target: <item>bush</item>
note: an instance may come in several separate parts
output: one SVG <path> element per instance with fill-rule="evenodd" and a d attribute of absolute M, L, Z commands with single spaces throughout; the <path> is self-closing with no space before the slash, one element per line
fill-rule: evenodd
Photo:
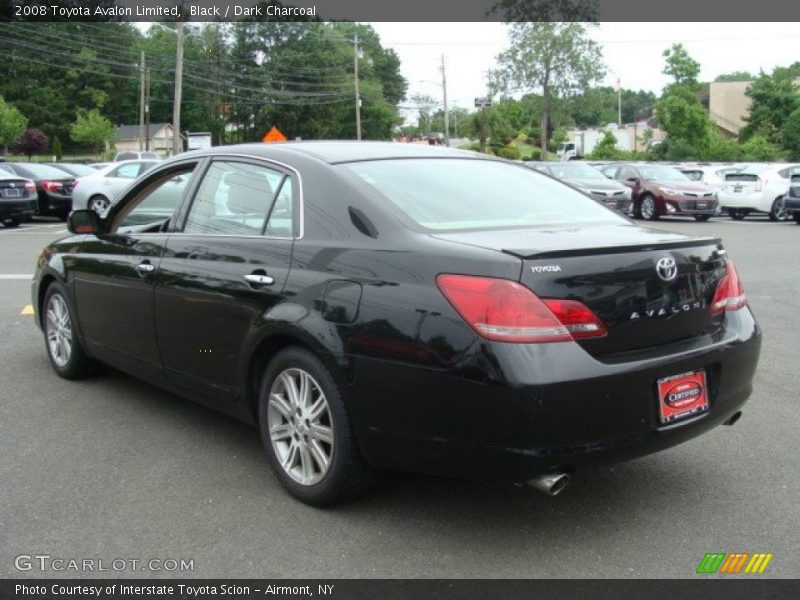
<path fill-rule="evenodd" d="M 507 145 L 494 150 L 495 155 L 502 158 L 513 160 L 519 160 L 521 157 L 521 152 L 517 147 L 513 146 Z"/>
<path fill-rule="evenodd" d="M 743 159 L 749 161 L 769 161 L 780 160 L 783 158 L 782 153 L 779 147 L 771 143 L 759 135 L 755 135 L 746 142 L 740 145 L 743 155 Z"/>
<path fill-rule="evenodd" d="M 63 154 L 62 146 L 58 137 L 54 137 L 51 144 L 51 150 L 57 161 L 61 161 Z"/>
<path fill-rule="evenodd" d="M 529 160 L 536 161 L 541 160 L 541 149 L 537 147 L 535 147 L 531 149 L 531 153 L 529 157 L 524 160 Z"/>

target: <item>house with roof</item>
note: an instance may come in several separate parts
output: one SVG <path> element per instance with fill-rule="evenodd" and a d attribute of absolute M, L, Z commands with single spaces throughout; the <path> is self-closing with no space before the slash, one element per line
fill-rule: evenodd
<path fill-rule="evenodd" d="M 143 136 L 138 125 L 119 125 L 115 131 L 114 141 L 117 152 L 149 150 L 154 151 L 161 157 L 172 156 L 174 129 L 173 125 L 169 123 L 151 123 Z M 180 146 L 183 147 L 183 139 Z"/>

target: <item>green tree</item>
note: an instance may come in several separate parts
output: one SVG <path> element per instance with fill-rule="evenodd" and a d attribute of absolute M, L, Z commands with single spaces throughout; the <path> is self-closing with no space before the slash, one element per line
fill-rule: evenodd
<path fill-rule="evenodd" d="M 698 85 L 698 78 L 700 71 L 700 64 L 690 56 L 682 44 L 678 43 L 661 53 L 665 59 L 665 65 L 663 73 L 672 77 L 674 81 L 673 85 L 677 85 L 686 87 L 690 89 L 696 89 Z"/>
<path fill-rule="evenodd" d="M 51 144 L 51 150 L 57 161 L 61 160 L 63 156 L 63 151 L 61 143 L 58 137 L 54 137 Z"/>
<path fill-rule="evenodd" d="M 110 121 L 101 115 L 97 109 L 94 109 L 80 113 L 77 117 L 71 128 L 71 136 L 74 141 L 91 147 L 93 151 L 101 152 L 105 143 L 113 138 L 114 126 Z"/>
<path fill-rule="evenodd" d="M 782 127 L 783 146 L 787 150 L 790 160 L 796 161 L 800 161 L 800 108 L 793 111 L 787 118 Z"/>
<path fill-rule="evenodd" d="M 8 147 L 16 142 L 24 132 L 27 126 L 27 120 L 17 108 L 9 104 L 0 95 L 0 146 L 4 148 L 4 153 L 8 154 Z"/>
<path fill-rule="evenodd" d="M 783 154 L 780 148 L 776 145 L 771 143 L 761 136 L 755 135 L 742 144 L 741 143 L 742 159 L 748 161 L 774 161 L 783 159 Z"/>
<path fill-rule="evenodd" d="M 734 72 L 724 73 L 717 76 L 714 81 L 717 82 L 728 82 L 745 81 L 749 81 L 754 79 L 753 75 L 747 71 L 732 71 Z"/>
<path fill-rule="evenodd" d="M 631 158 L 631 153 L 617 148 L 617 139 L 611 130 L 605 130 L 603 137 L 588 157 L 593 160 L 623 160 Z"/>
<path fill-rule="evenodd" d="M 781 143 L 783 125 L 790 114 L 800 107 L 800 94 L 795 80 L 800 77 L 800 63 L 795 63 L 789 67 L 776 67 L 770 75 L 762 72 L 748 88 L 746 93 L 752 100 L 748 116 L 746 117 L 747 125 L 740 131 L 740 138 L 746 140 L 755 135 L 760 135 L 776 145 Z"/>
<path fill-rule="evenodd" d="M 535 91 L 541 95 L 541 110 L 540 127 L 543 132 L 550 132 L 550 112 L 553 105 L 558 99 L 584 91 L 591 83 L 601 78 L 605 72 L 600 47 L 588 34 L 588 25 L 576 22 L 523 22 L 510 25 L 510 47 L 498 56 L 501 69 L 496 78 L 506 89 L 517 89 L 525 91 Z M 541 141 L 542 153 L 546 152 L 549 135 L 544 134 Z"/>

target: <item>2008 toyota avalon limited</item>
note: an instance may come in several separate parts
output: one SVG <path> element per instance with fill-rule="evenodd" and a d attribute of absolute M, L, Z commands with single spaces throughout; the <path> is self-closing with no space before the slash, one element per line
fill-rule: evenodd
<path fill-rule="evenodd" d="M 66 379 L 85 376 L 97 360 L 246 420 L 259 426 L 269 462 L 286 489 L 303 501 L 320 506 L 350 499 L 368 490 L 379 467 L 499 481 L 528 482 L 552 494 L 561 490 L 570 475 L 589 465 L 627 459 L 671 447 L 737 418 L 750 392 L 760 350 L 760 329 L 747 304 L 737 272 L 718 239 L 690 237 L 643 227 L 552 178 L 519 165 L 471 153 L 428 146 L 383 143 L 303 142 L 216 148 L 176 156 L 139 178 L 102 218 L 90 210 L 73 211 L 68 222 L 73 235 L 43 249 L 31 291 L 53 369 Z"/>

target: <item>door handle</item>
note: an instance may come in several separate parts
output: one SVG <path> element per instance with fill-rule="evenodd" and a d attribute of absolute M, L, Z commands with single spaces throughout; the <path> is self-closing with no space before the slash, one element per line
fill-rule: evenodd
<path fill-rule="evenodd" d="M 155 271 L 155 266 L 148 261 L 143 261 L 145 262 L 140 263 L 135 266 L 135 270 L 141 274 L 149 273 Z"/>
<path fill-rule="evenodd" d="M 243 276 L 245 280 L 252 285 L 256 286 L 265 285 L 272 285 L 274 282 L 274 278 L 265 274 L 258 274 L 254 273 Z"/>

